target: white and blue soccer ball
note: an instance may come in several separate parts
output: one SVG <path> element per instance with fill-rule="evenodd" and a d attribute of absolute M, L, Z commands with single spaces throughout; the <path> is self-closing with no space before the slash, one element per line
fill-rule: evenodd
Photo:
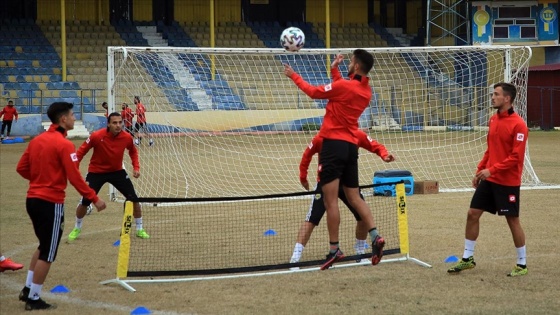
<path fill-rule="evenodd" d="M 282 33 L 280 37 L 280 43 L 283 48 L 288 51 L 295 52 L 300 50 L 304 46 L 305 42 L 305 36 L 304 32 L 300 29 L 296 27 L 290 27 L 285 29 Z"/>

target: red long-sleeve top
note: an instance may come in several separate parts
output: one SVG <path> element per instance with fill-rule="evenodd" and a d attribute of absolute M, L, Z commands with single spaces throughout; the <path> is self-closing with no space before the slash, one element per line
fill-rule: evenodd
<path fill-rule="evenodd" d="M 124 125 L 129 128 L 132 127 L 133 123 L 134 114 L 132 110 L 128 107 L 125 108 L 125 109 L 121 111 L 121 117 L 122 115 Z"/>
<path fill-rule="evenodd" d="M 523 119 L 510 108 L 508 112 L 497 113 L 492 116 L 489 123 L 489 131 L 487 137 L 487 148 L 477 168 L 477 172 L 487 168 L 490 172 L 491 176 L 487 178 L 488 181 L 507 186 L 520 186 L 526 147 L 528 136 L 528 129 Z"/>
<path fill-rule="evenodd" d="M 319 135 L 314 137 L 303 153 L 299 167 L 300 173 L 299 177 L 301 183 L 305 183 L 307 181 L 308 171 L 309 166 L 311 162 L 313 156 L 321 151 L 322 146 L 324 138 Z M 356 134 L 358 138 L 358 146 L 363 148 L 371 152 L 376 154 L 383 159 L 387 157 L 389 154 L 385 146 L 379 143 L 370 137 L 364 131 L 358 130 Z M 316 180 L 319 181 L 319 178 Z"/>
<path fill-rule="evenodd" d="M 81 195 L 95 203 L 99 200 L 94 190 L 90 188 L 81 175 L 78 166 L 78 159 L 76 154 L 74 144 L 65 138 L 66 134 L 65 130 L 57 125 L 52 124 L 49 129 L 32 140 L 30 142 L 19 161 L 16 169 L 19 174 L 30 182 L 27 194 L 27 198 L 38 198 L 55 203 L 64 203 L 65 195 L 68 180 L 72 184 Z"/>
<path fill-rule="evenodd" d="M 89 165 L 88 172 L 93 173 L 106 173 L 118 171 L 123 169 L 123 160 L 125 148 L 129 151 L 129 155 L 131 159 L 134 171 L 139 171 L 140 167 L 138 151 L 133 142 L 132 136 L 126 132 L 119 132 L 116 136 L 109 132 L 107 128 L 103 128 L 92 133 L 88 139 L 80 146 L 77 152 L 77 159 L 80 163 L 84 156 L 88 153 L 90 149 L 94 149 L 92 157 Z"/>
<path fill-rule="evenodd" d="M 357 75 L 352 75 L 349 80 L 343 80 L 338 68 L 331 68 L 331 73 L 333 78 L 333 82 L 327 85 L 313 86 L 308 83 L 300 76 L 296 73 L 291 74 L 291 78 L 300 89 L 311 98 L 316 99 L 329 99 L 321 128 L 319 134 L 324 138 L 328 139 L 343 140 L 354 144 L 358 144 L 358 139 L 357 135 L 358 127 L 358 119 L 368 105 L 371 99 L 372 93 L 368 78 Z"/>
<path fill-rule="evenodd" d="M 3 120 L 10 121 L 14 119 L 14 116 L 17 121 L 18 117 L 18 113 L 16 108 L 14 107 L 16 106 L 10 106 L 6 105 L 0 112 L 0 117 L 4 116 L 3 117 Z"/>
<path fill-rule="evenodd" d="M 140 123 L 146 123 L 146 118 L 145 113 L 146 111 L 144 105 L 140 102 L 139 101 L 136 105 L 136 111 L 135 113 L 137 117 L 137 122 Z"/>

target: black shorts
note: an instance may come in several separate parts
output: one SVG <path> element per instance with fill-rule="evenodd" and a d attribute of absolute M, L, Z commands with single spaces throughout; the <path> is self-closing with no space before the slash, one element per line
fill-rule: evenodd
<path fill-rule="evenodd" d="M 108 182 L 112 185 L 128 200 L 133 201 L 137 201 L 138 198 L 131 180 L 124 169 L 115 172 L 103 173 L 87 173 L 85 180 L 92 189 L 97 193 L 98 193 L 104 184 Z M 88 207 L 91 203 L 91 201 L 87 199 L 82 197 L 81 204 Z"/>
<path fill-rule="evenodd" d="M 350 188 L 356 188 L 359 186 L 358 169 L 358 147 L 354 144 L 340 140 L 324 139 L 319 158 L 319 176 L 321 184 L 326 184 L 336 179 L 340 179 L 340 184 Z"/>
<path fill-rule="evenodd" d="M 326 210 L 323 198 L 323 194 L 321 190 L 320 185 L 318 185 L 316 191 L 317 192 L 314 196 L 308 211 L 306 217 L 305 221 L 313 224 L 316 226 L 318 226 Z M 361 218 L 357 212 L 349 203 L 343 189 L 340 185 L 338 198 L 348 207 L 348 208 L 354 216 L 357 221 L 361 221 Z M 364 198 L 360 191 L 360 196 L 363 200 Z"/>
<path fill-rule="evenodd" d="M 471 201 L 470 208 L 480 209 L 490 213 L 495 214 L 515 217 L 519 217 L 520 191 L 520 186 L 505 186 L 485 180 L 481 181 L 474 194 Z"/>
<path fill-rule="evenodd" d="M 32 222 L 35 234 L 39 241 L 38 251 L 40 252 L 39 259 L 47 262 L 54 262 L 57 255 L 57 253 L 64 227 L 64 204 L 59 204 L 36 198 L 26 198 L 26 206 L 27 212 Z"/>
<path fill-rule="evenodd" d="M 147 125 L 146 123 L 142 123 L 136 122 L 134 126 L 134 132 L 140 132 L 138 131 L 147 132 Z"/>

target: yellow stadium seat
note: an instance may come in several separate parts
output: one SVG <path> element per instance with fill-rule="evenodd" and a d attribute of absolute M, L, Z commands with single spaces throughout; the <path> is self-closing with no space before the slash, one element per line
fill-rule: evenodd
<path fill-rule="evenodd" d="M 12 60 L 8 60 L 7 63 L 8 67 L 15 67 L 15 62 Z"/>
<path fill-rule="evenodd" d="M 16 76 L 14 75 L 9 75 L 8 78 L 8 82 L 17 82 Z"/>
<path fill-rule="evenodd" d="M 46 84 L 45 82 L 42 82 L 38 83 L 38 88 L 41 90 L 45 90 L 47 89 Z"/>

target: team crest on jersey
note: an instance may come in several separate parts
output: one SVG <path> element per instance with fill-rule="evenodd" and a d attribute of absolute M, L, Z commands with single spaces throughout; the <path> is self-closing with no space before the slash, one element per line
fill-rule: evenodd
<path fill-rule="evenodd" d="M 332 84 L 328 84 L 324 86 L 325 93 L 326 92 L 331 91 L 332 89 Z"/>
<path fill-rule="evenodd" d="M 509 195 L 509 202 L 514 203 L 516 202 L 516 196 L 514 195 Z"/>
<path fill-rule="evenodd" d="M 70 156 L 73 162 L 77 162 L 78 160 L 77 154 L 76 153 L 72 153 Z"/>
<path fill-rule="evenodd" d="M 524 139 L 524 134 L 522 133 L 518 133 L 516 137 L 517 141 L 523 141 Z"/>

